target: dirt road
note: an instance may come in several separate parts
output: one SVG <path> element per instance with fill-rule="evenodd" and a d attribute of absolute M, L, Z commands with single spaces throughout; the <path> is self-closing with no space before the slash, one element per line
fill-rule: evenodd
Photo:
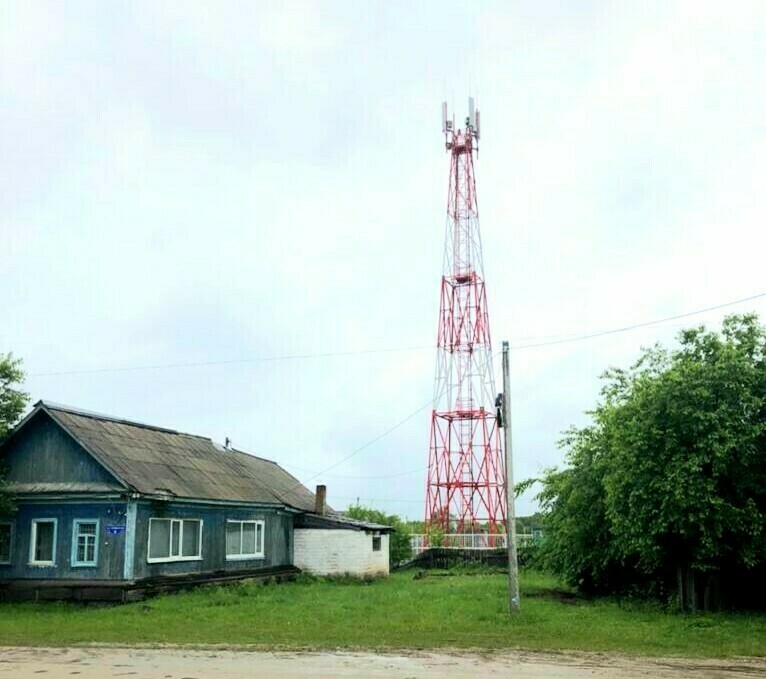
<path fill-rule="evenodd" d="M 0 679 L 106 679 L 114 677 L 149 679 L 243 679 L 253 677 L 326 679 L 361 677 L 365 679 L 458 679 L 482 677 L 512 677 L 516 679 L 574 679 L 600 677 L 623 679 L 654 677 L 665 678 L 689 677 L 725 679 L 729 677 L 766 679 L 766 660 L 717 661 L 668 659 L 630 659 L 617 656 L 594 654 L 546 654 L 519 652 L 488 655 L 416 652 L 407 654 L 259 652 L 210 650 L 104 648 L 36 649 L 0 648 Z"/>

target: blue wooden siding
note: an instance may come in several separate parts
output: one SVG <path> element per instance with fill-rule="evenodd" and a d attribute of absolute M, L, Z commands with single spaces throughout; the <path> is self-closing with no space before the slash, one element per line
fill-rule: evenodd
<path fill-rule="evenodd" d="M 3 454 L 2 463 L 7 469 L 6 481 L 10 483 L 39 483 L 58 482 L 81 483 L 95 482 L 106 483 L 118 483 L 114 477 L 64 431 L 46 414 L 41 412 L 25 426 L 23 433 L 10 441 Z"/>
<path fill-rule="evenodd" d="M 133 572 L 136 580 L 164 575 L 223 571 L 232 572 L 293 564 L 293 518 L 291 514 L 277 508 L 206 505 L 178 501 L 168 502 L 154 502 L 142 501 L 138 503 L 136 521 L 136 541 L 134 545 L 134 563 Z M 203 522 L 202 534 L 201 559 L 196 561 L 181 561 L 161 563 L 148 563 L 149 522 L 151 518 L 197 519 Z M 226 561 L 226 520 L 261 520 L 265 522 L 264 533 L 264 557 L 253 559 Z"/>
<path fill-rule="evenodd" d="M 126 523 L 128 504 L 123 502 L 60 502 L 19 503 L 17 512 L 7 519 L 13 526 L 12 562 L 8 565 L 0 565 L 0 579 L 38 579 L 137 580 L 167 575 L 224 571 L 233 572 L 293 564 L 293 515 L 275 508 L 250 508 L 201 505 L 178 502 L 139 502 L 136 511 L 136 527 L 133 536 L 127 529 Z M 201 560 L 158 563 L 148 563 L 149 521 L 151 517 L 200 519 L 202 524 Z M 264 556 L 260 559 L 226 560 L 226 520 L 264 520 Z M 30 566 L 31 528 L 33 519 L 55 519 L 57 523 L 54 566 Z M 72 562 L 75 523 L 79 520 L 99 521 L 97 566 L 75 566 Z M 124 560 L 128 543 L 133 539 L 133 571 L 126 570 Z M 109 532 L 109 526 L 126 526 L 125 531 L 115 534 Z"/>
<path fill-rule="evenodd" d="M 123 576 L 123 557 L 125 550 L 125 534 L 112 535 L 107 532 L 107 526 L 124 524 L 126 504 L 107 502 L 55 502 L 19 503 L 17 512 L 2 520 L 11 522 L 14 526 L 11 565 L 0 565 L 0 580 L 25 578 L 54 579 L 121 580 Z M 57 523 L 54 566 L 30 566 L 31 528 L 33 519 L 55 519 Z M 72 565 L 74 520 L 95 520 L 99 522 L 98 543 L 98 561 L 96 567 Z"/>

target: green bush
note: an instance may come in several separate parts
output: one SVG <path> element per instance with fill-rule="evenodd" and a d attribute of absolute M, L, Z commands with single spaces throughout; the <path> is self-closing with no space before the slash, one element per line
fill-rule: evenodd
<path fill-rule="evenodd" d="M 531 568 L 536 569 L 540 567 L 541 563 L 541 549 L 544 538 L 539 537 L 535 537 L 531 539 L 520 541 L 517 546 L 517 557 L 519 566 L 525 568 Z"/>

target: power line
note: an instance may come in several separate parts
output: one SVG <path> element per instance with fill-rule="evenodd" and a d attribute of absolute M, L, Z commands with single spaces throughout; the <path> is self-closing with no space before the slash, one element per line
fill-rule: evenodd
<path fill-rule="evenodd" d="M 27 377 L 39 377 L 62 376 L 165 369 L 231 365 L 251 363 L 299 360 L 414 351 L 432 350 L 436 347 L 430 345 L 335 352 L 296 354 L 213 361 L 185 362 L 130 366 L 125 366 L 29 373 Z M 532 336 L 515 338 L 519 341 L 536 337 L 543 339 L 547 337 L 560 338 L 535 343 L 512 345 L 512 350 L 520 350 L 571 343 L 634 330 L 705 313 L 766 297 L 766 292 L 744 298 L 697 310 L 640 323 L 582 334 L 575 333 Z"/>
<path fill-rule="evenodd" d="M 405 418 L 387 430 L 353 451 L 345 457 L 339 460 L 320 472 L 316 473 L 304 482 L 300 482 L 294 486 L 291 490 L 299 488 L 304 486 L 317 477 L 323 475 L 383 438 L 410 420 L 426 408 L 434 404 L 433 398 L 425 403 Z M 493 354 L 487 355 L 487 363 L 492 359 Z"/>
<path fill-rule="evenodd" d="M 719 309 L 760 298 L 766 297 L 766 293 L 761 293 L 757 295 L 686 313 L 624 327 L 601 331 L 569 339 L 557 340 L 551 342 L 517 346 L 517 349 L 557 344 L 588 339 L 610 334 L 618 333 L 680 319 Z M 383 438 L 404 424 L 434 402 L 430 400 L 392 427 L 353 451 L 345 457 L 339 460 L 321 472 L 317 472 L 303 483 L 296 484 L 295 488 L 304 486 L 316 478 L 325 474 Z M 422 502 L 422 500 L 397 499 L 363 498 L 373 502 Z M 406 475 L 415 472 L 405 472 L 407 473 L 388 476 L 352 477 L 346 478 L 389 478 Z M 355 499 L 342 496 L 334 496 L 340 499 Z"/>
<path fill-rule="evenodd" d="M 756 295 L 685 313 L 623 327 L 600 331 L 572 338 L 532 344 L 516 346 L 515 349 L 531 348 L 572 342 L 594 338 L 606 335 L 619 333 L 681 319 L 765 297 L 766 292 Z M 306 481 L 306 483 L 326 473 L 384 437 L 413 417 L 433 402 L 429 401 L 402 421 L 390 429 L 326 469 L 316 473 Z M 409 475 L 422 470 L 414 470 L 400 474 L 373 476 L 352 476 L 330 475 L 342 478 L 391 478 Z M 392 500 L 379 500 L 383 501 L 394 501 Z"/>
<path fill-rule="evenodd" d="M 550 342 L 517 346 L 516 349 L 530 348 L 576 341 L 599 337 L 605 335 L 618 333 L 680 319 L 723 308 L 765 297 L 766 293 L 761 293 L 749 297 L 724 303 L 706 308 L 651 321 L 635 324 L 628 326 L 601 331 L 565 340 L 557 340 Z M 391 428 L 365 444 L 321 472 L 317 472 L 303 483 L 296 485 L 297 488 L 328 472 L 386 436 L 393 431 L 411 419 L 428 406 L 433 404 L 430 400 Z M 356 477 L 359 478 L 391 478 L 384 476 Z M 396 500 L 386 500 L 370 498 L 371 501 L 398 501 Z M 412 471 L 403 474 L 391 475 L 391 477 L 408 475 Z"/>
<path fill-rule="evenodd" d="M 323 475 L 356 455 L 388 435 L 406 423 L 426 408 L 433 405 L 433 400 L 430 398 L 427 402 L 418 408 L 402 420 L 366 443 L 352 451 L 351 453 L 337 461 L 325 469 L 316 473 L 304 481 L 298 484 L 292 489 L 296 489 L 307 484 L 316 478 Z"/>
<path fill-rule="evenodd" d="M 422 467 L 396 474 L 382 475 L 351 475 L 327 474 L 327 475 L 335 478 L 354 479 L 375 479 L 396 478 L 426 471 L 427 467 Z M 280 462 L 280 465 L 288 467 L 312 474 L 321 475 L 325 474 L 325 472 L 319 472 L 288 463 Z"/>
<path fill-rule="evenodd" d="M 425 503 L 422 498 L 418 500 L 413 499 L 391 498 L 372 498 L 360 496 L 345 496 L 331 495 L 332 499 L 349 500 L 357 501 L 355 500 L 374 502 L 396 502 L 419 503 Z"/>
<path fill-rule="evenodd" d="M 752 296 L 720 304 L 706 308 L 651 321 L 605 330 L 570 338 L 516 346 L 511 348 L 515 350 L 548 346 L 580 341 L 612 334 L 620 333 L 651 326 L 712 311 L 761 298 L 766 297 L 766 292 Z"/>
<path fill-rule="evenodd" d="M 116 367 L 104 367 L 100 368 L 30 373 L 27 377 L 56 376 L 103 373 L 110 372 L 118 372 L 175 368 L 215 366 L 262 362 L 271 362 L 319 358 L 325 358 L 372 354 L 414 351 L 434 348 L 430 346 L 423 346 L 391 348 L 305 354 L 297 354 L 213 361 L 188 362 Z"/>

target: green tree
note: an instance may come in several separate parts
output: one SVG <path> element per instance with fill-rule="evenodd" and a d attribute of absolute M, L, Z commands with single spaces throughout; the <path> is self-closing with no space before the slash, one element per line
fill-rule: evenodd
<path fill-rule="evenodd" d="M 20 359 L 15 359 L 12 354 L 0 354 L 0 443 L 4 439 L 16 423 L 27 405 L 29 398 L 28 394 L 22 391 L 19 387 L 24 378 Z M 0 475 L 0 515 L 10 512 L 12 508 L 12 499 L 4 489 L 2 475 Z"/>
<path fill-rule="evenodd" d="M 611 369 L 605 373 L 602 400 L 591 414 L 591 425 L 570 431 L 563 442 L 570 467 L 545 474 L 540 498 L 546 517 L 547 537 L 543 549 L 547 565 L 587 589 L 613 591 L 632 585 L 650 585 L 658 591 L 674 582 L 682 606 L 694 610 L 701 598 L 704 607 L 715 603 L 721 574 L 748 574 L 766 566 L 766 330 L 753 314 L 727 317 L 719 334 L 700 327 L 681 332 L 679 348 L 670 352 L 658 346 L 645 350 L 637 362 L 627 370 Z"/>
<path fill-rule="evenodd" d="M 516 516 L 516 529 L 518 534 L 531 534 L 534 530 L 539 530 L 543 528 L 543 516 L 538 512 L 528 516 Z M 517 491 L 516 495 L 517 499 L 520 495 Z"/>
<path fill-rule="evenodd" d="M 394 531 L 389 535 L 389 559 L 392 567 L 410 559 L 411 553 L 410 532 L 406 523 L 398 515 L 388 515 L 381 511 L 352 504 L 345 513 L 351 518 L 392 527 Z"/>
<path fill-rule="evenodd" d="M 619 567 L 619 558 L 615 551 L 611 529 L 607 518 L 604 479 L 606 467 L 604 446 L 597 426 L 580 429 L 570 429 L 559 444 L 566 449 L 569 468 L 562 470 L 549 470 L 542 479 L 543 488 L 538 496 L 544 515 L 546 538 L 542 546 L 540 558 L 544 565 L 587 592 L 602 592 L 620 589 L 621 579 L 627 573 Z"/>

